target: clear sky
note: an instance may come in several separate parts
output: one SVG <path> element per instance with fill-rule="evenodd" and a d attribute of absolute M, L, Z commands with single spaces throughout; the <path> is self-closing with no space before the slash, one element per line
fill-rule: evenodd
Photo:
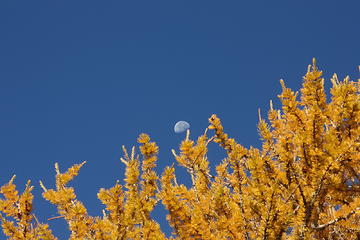
<path fill-rule="evenodd" d="M 42 180 L 49 189 L 54 185 L 54 163 L 59 162 L 61 170 L 65 170 L 73 164 L 88 161 L 72 184 L 76 188 L 78 197 L 87 207 L 91 215 L 100 215 L 103 206 L 95 195 L 101 187 L 109 188 L 119 179 L 123 179 L 124 167 L 120 161 L 122 145 L 130 147 L 135 144 L 137 136 L 143 132 L 150 134 L 160 147 L 159 171 L 174 162 L 170 150 L 177 147 L 184 136 L 173 132 L 173 125 L 179 120 L 187 120 L 191 125 L 191 135 L 196 138 L 208 125 L 207 120 L 213 112 L 222 119 L 226 132 L 246 146 L 260 146 L 256 129 L 258 108 L 262 108 L 263 116 L 267 112 L 270 99 L 276 100 L 280 90 L 279 78 L 283 78 L 290 88 L 298 89 L 307 67 L 313 57 L 317 57 L 319 69 L 323 69 L 329 87 L 329 77 L 336 72 L 342 79 L 346 74 L 357 80 L 359 74 L 356 66 L 360 63 L 360 41 L 359 20 L 360 0 L 298 1 L 281 0 L 277 1 L 209 1 L 95 1 L 91 0 L 65 1 L 25 1 L 1 0 L 0 7 L 0 185 L 6 183 L 13 174 L 17 174 L 16 183 L 21 191 L 29 178 L 35 186 L 35 213 L 42 222 L 57 215 L 55 207 L 42 199 L 38 181 Z M 67 226 L 61 218 L 49 222 L 59 240 L 68 238 Z M 158 207 L 153 215 L 160 223 L 167 235 L 171 230 L 165 222 L 165 211 Z M 212 165 L 217 164 L 222 158 L 215 145 L 209 156 Z M 189 179 L 184 170 L 177 168 L 178 180 L 185 183 Z"/>

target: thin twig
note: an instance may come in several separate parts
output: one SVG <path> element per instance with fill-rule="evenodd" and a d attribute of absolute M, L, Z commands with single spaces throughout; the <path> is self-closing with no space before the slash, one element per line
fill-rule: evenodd
<path fill-rule="evenodd" d="M 57 216 L 55 217 L 54 217 L 47 219 L 48 221 L 56 219 L 63 218 L 65 216 Z"/>

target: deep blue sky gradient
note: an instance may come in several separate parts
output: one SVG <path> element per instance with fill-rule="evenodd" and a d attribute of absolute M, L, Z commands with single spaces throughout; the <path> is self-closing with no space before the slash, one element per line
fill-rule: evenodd
<path fill-rule="evenodd" d="M 54 163 L 59 162 L 61 170 L 65 170 L 73 164 L 88 161 L 72 184 L 77 190 L 78 197 L 88 208 L 90 215 L 100 215 L 103 207 L 95 195 L 101 187 L 108 188 L 124 176 L 124 166 L 120 163 L 121 145 L 131 148 L 140 133 L 146 132 L 160 145 L 159 174 L 164 167 L 175 162 L 169 150 L 177 147 L 184 136 L 173 133 L 173 126 L 177 120 L 187 120 L 191 125 L 191 135 L 195 137 L 201 134 L 208 125 L 207 119 L 214 112 L 221 117 L 226 131 L 245 146 L 260 146 L 256 129 L 258 108 L 262 108 L 263 116 L 267 111 L 270 98 L 278 105 L 277 96 L 280 92 L 279 78 L 283 78 L 290 88 L 298 89 L 308 64 L 314 56 L 327 79 L 335 72 L 342 78 L 347 75 L 357 79 L 360 53 L 359 0 L 335 1 L 154 1 L 44 1 L 18 1 L 2 0 L 0 6 L 0 184 L 6 183 L 13 174 L 17 174 L 16 183 L 21 191 L 29 178 L 35 186 L 35 212 L 40 220 L 45 223 L 47 218 L 57 216 L 56 209 L 42 198 L 38 181 L 42 180 L 49 189 L 54 185 Z M 67 227 L 62 219 L 49 221 L 58 239 L 68 239 Z M 165 220 L 166 212 L 159 206 L 153 214 L 168 235 L 171 231 Z M 220 161 L 223 154 L 214 144 L 210 150 L 209 158 L 213 166 Z M 186 183 L 190 180 L 184 170 L 177 168 L 178 181 Z"/>

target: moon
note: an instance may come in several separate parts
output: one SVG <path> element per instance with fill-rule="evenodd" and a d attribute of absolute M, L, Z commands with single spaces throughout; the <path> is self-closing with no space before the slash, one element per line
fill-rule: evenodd
<path fill-rule="evenodd" d="M 188 122 L 184 121 L 179 121 L 175 124 L 174 128 L 174 132 L 177 133 L 181 133 L 185 131 L 190 128 L 190 124 Z"/>

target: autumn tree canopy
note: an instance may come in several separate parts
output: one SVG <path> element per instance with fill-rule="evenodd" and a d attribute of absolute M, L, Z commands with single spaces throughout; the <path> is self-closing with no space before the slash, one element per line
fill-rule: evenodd
<path fill-rule="evenodd" d="M 331 96 L 326 96 L 322 75 L 314 60 L 303 79 L 303 84 L 300 92 L 294 92 L 281 80 L 282 92 L 279 96 L 282 104 L 282 109 L 275 109 L 271 103 L 266 121 L 259 115 L 258 130 L 262 140 L 262 148 L 246 148 L 226 134 L 219 118 L 213 114 L 209 119 L 210 125 L 196 141 L 191 139 L 189 130 L 178 151 L 172 151 L 177 164 L 187 169 L 192 181 L 192 186 L 188 187 L 176 181 L 175 167 L 166 167 L 159 177 L 155 169 L 159 147 L 145 133 L 138 137 L 139 148 L 133 147 L 129 153 L 123 146 L 124 155 L 121 159 L 126 168 L 124 186 L 117 182 L 111 189 L 99 189 L 98 198 L 105 206 L 102 216 L 89 216 L 83 203 L 77 199 L 75 191 L 69 184 L 85 163 L 75 165 L 62 174 L 56 164 L 56 184 L 53 188 L 46 185 L 46 180 L 40 184 L 44 191 L 43 197 L 58 208 L 58 216 L 67 222 L 71 235 L 70 239 L 102 239 L 106 240 L 125 239 L 202 239 L 206 240 L 243 239 L 360 239 L 360 115 L 359 86 L 360 80 L 352 81 L 347 77 L 341 81 L 334 75 L 331 79 Z M 33 188 L 29 181 L 24 192 L 20 194 L 16 189 L 13 178 L 0 189 L 3 197 L 0 201 L 0 207 L 3 232 L 11 239 L 57 239 L 52 233 L 47 224 L 40 223 L 32 212 Z M 172 236 L 167 238 L 150 214 L 157 204 L 162 204 L 168 211 L 167 219 L 173 230 Z M 215 143 L 226 151 L 226 158 L 216 163 L 216 175 L 211 174 L 207 155 L 208 145 Z"/>

